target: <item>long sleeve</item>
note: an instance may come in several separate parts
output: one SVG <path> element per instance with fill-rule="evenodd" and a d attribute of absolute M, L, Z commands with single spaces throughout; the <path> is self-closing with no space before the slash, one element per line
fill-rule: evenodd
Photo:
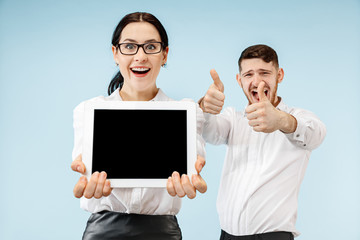
<path fill-rule="evenodd" d="M 325 126 L 316 115 L 309 111 L 301 109 L 293 109 L 289 113 L 295 117 L 297 121 L 297 127 L 294 133 L 286 134 L 289 140 L 298 146 L 305 149 L 309 150 L 313 150 L 319 146 L 323 141 L 325 137 L 326 133 L 326 128 Z"/>
<path fill-rule="evenodd" d="M 232 127 L 232 122 L 236 116 L 235 111 L 235 109 L 231 108 L 227 108 L 223 111 L 224 112 L 217 115 L 210 114 L 208 113 L 204 113 L 205 121 L 203 133 L 203 136 L 206 142 L 216 145 L 225 144 L 228 142 L 229 132 L 231 131 Z"/>
<path fill-rule="evenodd" d="M 198 104 L 196 104 L 196 111 L 197 129 L 197 154 L 203 157 L 204 158 L 206 157 L 205 146 L 205 141 L 202 136 L 205 119 L 202 111 Z"/>
<path fill-rule="evenodd" d="M 72 153 L 72 159 L 75 160 L 75 159 L 78 155 L 82 153 L 83 132 L 84 131 L 83 127 L 84 127 L 83 123 L 84 113 L 84 101 L 77 106 L 75 108 L 73 111 L 73 118 L 74 138 L 74 145 Z"/>

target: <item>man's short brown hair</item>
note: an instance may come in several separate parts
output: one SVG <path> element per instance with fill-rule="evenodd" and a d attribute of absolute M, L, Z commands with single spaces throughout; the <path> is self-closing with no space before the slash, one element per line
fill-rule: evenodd
<path fill-rule="evenodd" d="M 272 62 L 277 69 L 279 67 L 278 58 L 276 51 L 267 45 L 260 44 L 258 45 L 254 45 L 247 48 L 242 52 L 238 62 L 240 73 L 241 71 L 241 64 L 242 60 L 247 59 L 260 58 L 267 63 Z"/>

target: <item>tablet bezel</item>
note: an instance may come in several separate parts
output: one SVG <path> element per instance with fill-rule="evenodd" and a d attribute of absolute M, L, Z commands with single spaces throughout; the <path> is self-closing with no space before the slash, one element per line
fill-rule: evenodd
<path fill-rule="evenodd" d="M 188 170 L 187 174 L 191 180 L 191 175 L 197 173 L 195 169 L 195 163 L 197 158 L 196 147 L 196 105 L 194 102 L 186 101 L 103 101 L 99 102 L 85 102 L 84 127 L 83 149 L 82 158 L 86 168 L 85 176 L 90 180 L 92 169 L 93 140 L 94 122 L 94 114 L 96 109 L 113 109 L 146 110 L 185 110 L 187 113 L 187 170 Z M 150 187 L 166 187 L 167 178 L 149 179 L 123 179 L 109 178 L 112 188 Z"/>

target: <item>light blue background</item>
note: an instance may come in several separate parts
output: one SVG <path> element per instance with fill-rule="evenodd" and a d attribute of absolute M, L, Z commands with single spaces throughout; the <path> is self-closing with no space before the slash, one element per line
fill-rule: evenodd
<path fill-rule="evenodd" d="M 173 99 L 191 98 L 197 100 L 205 93 L 211 82 L 209 70 L 215 67 L 225 85 L 226 106 L 234 106 L 240 110 L 246 105 L 245 98 L 235 79 L 238 58 L 242 50 L 249 45 L 265 43 L 277 50 L 281 65 L 285 71 L 285 77 L 279 88 L 279 93 L 288 105 L 308 109 L 316 113 L 327 126 L 327 136 L 323 144 L 313 152 L 300 192 L 297 228 L 302 234 L 298 240 L 327 239 L 360 239 L 360 138 L 360 96 L 360 2 L 355 0 L 341 1 L 122 1 L 20 1 L 0 0 L 0 194 L 0 239 L 55 239 L 80 239 L 89 214 L 79 208 L 79 201 L 72 196 L 72 189 L 79 176 L 70 170 L 73 139 L 72 110 L 80 101 L 99 95 L 105 95 L 109 81 L 116 70 L 111 51 L 111 35 L 117 23 L 125 14 L 136 11 L 148 11 L 157 16 L 167 29 L 170 41 L 170 50 L 167 68 L 161 70 L 157 84 Z M 225 151 L 225 147 L 207 145 L 207 164 L 203 171 L 203 176 L 208 182 L 208 191 L 194 200 L 184 199 L 182 209 L 178 217 L 185 239 L 218 239 L 220 231 L 215 203 Z"/>

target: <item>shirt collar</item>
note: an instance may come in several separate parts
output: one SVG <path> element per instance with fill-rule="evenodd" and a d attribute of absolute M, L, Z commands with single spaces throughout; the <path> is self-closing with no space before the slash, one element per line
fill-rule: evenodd
<path fill-rule="evenodd" d="M 282 99 L 283 98 L 281 98 L 279 103 L 277 107 L 275 108 L 282 111 L 286 110 L 287 106 L 286 105 Z"/>
<path fill-rule="evenodd" d="M 166 96 L 164 92 L 159 88 L 158 92 L 154 98 L 149 101 L 167 101 L 172 100 L 167 96 Z M 108 100 L 115 101 L 123 101 L 119 93 L 120 88 L 117 88 L 108 98 Z"/>

